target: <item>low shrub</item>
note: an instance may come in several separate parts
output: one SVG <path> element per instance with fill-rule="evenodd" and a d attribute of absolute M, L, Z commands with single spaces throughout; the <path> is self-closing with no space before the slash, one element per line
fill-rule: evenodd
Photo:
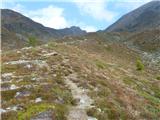
<path fill-rule="evenodd" d="M 144 65 L 140 59 L 139 58 L 136 62 L 136 64 L 137 70 L 141 71 L 144 70 Z"/>

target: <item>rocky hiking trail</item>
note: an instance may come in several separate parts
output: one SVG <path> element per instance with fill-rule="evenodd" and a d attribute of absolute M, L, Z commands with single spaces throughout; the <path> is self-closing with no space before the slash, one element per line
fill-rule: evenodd
<path fill-rule="evenodd" d="M 68 108 L 69 108 L 65 115 L 67 119 L 68 120 L 98 120 L 95 118 L 87 115 L 87 110 L 93 107 L 94 107 L 93 104 L 94 101 L 87 95 L 88 91 L 88 90 L 78 86 L 77 83 L 73 82 L 73 81 L 78 79 L 78 75 L 75 71 L 67 76 L 65 76 L 63 80 L 69 90 L 70 88 L 73 99 L 75 99 L 76 103 L 76 105 L 69 105 Z M 8 66 L 16 66 L 21 65 L 21 68 L 28 70 L 32 69 L 35 66 L 36 69 L 40 68 L 38 69 L 46 68 L 46 70 L 50 71 L 51 69 L 48 64 L 46 58 L 48 59 L 50 57 L 51 59 L 51 57 L 55 59 L 55 56 L 60 56 L 61 58 L 62 56 L 63 60 L 58 62 L 63 62 L 66 64 L 70 64 L 68 59 L 63 58 L 64 57 L 64 56 L 59 53 L 51 51 L 44 51 L 43 49 L 42 53 L 44 54 L 38 54 L 44 58 L 45 59 L 41 60 L 38 58 L 29 59 L 25 57 L 26 58 L 21 58 L 13 60 L 10 60 L 3 62 L 3 65 Z M 19 89 L 24 87 L 25 88 L 27 87 L 29 90 L 28 85 L 25 85 L 17 86 L 19 82 L 24 81 L 22 78 L 26 76 L 16 75 L 14 71 L 13 72 L 7 73 L 3 73 L 2 76 L 4 79 L 3 83 L 5 82 L 10 83 L 11 87 L 3 87 L 5 88 L 1 90 L 4 91 L 8 91 L 17 90 L 15 97 L 16 96 L 20 96 L 22 97 L 26 95 L 27 96 L 29 96 L 33 93 L 31 92 L 25 93 L 20 91 Z M 51 111 L 45 110 L 41 112 L 30 118 L 32 119 L 30 120 L 51 120 L 54 118 Z M 36 76 L 34 76 L 31 81 L 35 81 L 33 85 L 32 83 L 32 88 L 36 89 L 35 88 L 36 86 L 35 83 L 39 81 L 37 77 L 36 79 Z M 8 107 L 7 109 L 2 109 L 1 111 L 5 113 L 12 111 L 12 107 Z M 43 84 L 42 80 L 40 83 L 36 83 L 39 85 L 42 85 L 47 82 L 44 82 Z M 12 84 L 14 83 L 12 78 L 15 78 L 16 80 L 16 84 Z M 45 101 L 40 98 L 39 96 L 40 101 L 38 101 L 39 103 Z M 14 111 L 17 111 L 18 107 L 15 105 Z M 38 103 L 36 102 L 37 98 L 36 97 L 35 103 Z M 17 52 L 20 54 L 21 52 L 22 51 Z M 8 77 L 9 81 L 6 81 Z M 28 50 L 27 52 L 31 49 L 26 49 Z M 36 72 L 34 72 L 37 74 L 40 74 Z M 18 78 L 21 78 L 19 81 Z"/>
<path fill-rule="evenodd" d="M 77 74 L 73 73 L 74 74 L 71 74 L 66 77 L 65 78 L 65 84 L 70 88 L 74 99 L 78 101 L 77 105 L 76 106 L 72 106 L 69 110 L 69 113 L 67 117 L 68 120 L 98 120 L 95 118 L 87 115 L 86 110 L 90 108 L 94 107 L 93 105 L 92 107 L 93 101 L 87 94 L 87 90 L 83 88 L 76 86 L 78 85 L 71 80 L 77 79 Z"/>

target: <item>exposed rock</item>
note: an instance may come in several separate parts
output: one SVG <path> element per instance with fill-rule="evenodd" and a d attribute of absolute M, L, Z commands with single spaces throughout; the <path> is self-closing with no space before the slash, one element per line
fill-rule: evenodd
<path fill-rule="evenodd" d="M 87 120 L 88 118 L 88 117 L 84 110 L 76 108 L 75 109 L 71 109 L 68 116 L 67 115 L 68 120 Z"/>
<path fill-rule="evenodd" d="M 26 47 L 22 48 L 22 50 L 27 50 L 33 48 L 31 47 Z"/>
<path fill-rule="evenodd" d="M 42 112 L 37 115 L 34 117 L 29 120 L 55 120 L 55 118 L 52 111 L 44 111 L 46 112 Z"/>
<path fill-rule="evenodd" d="M 24 67 L 29 69 L 33 67 L 33 66 L 29 64 Z"/>
<path fill-rule="evenodd" d="M 37 79 L 34 77 L 32 78 L 30 79 L 34 81 Z"/>
<path fill-rule="evenodd" d="M 15 86 L 17 85 L 12 84 L 10 87 L 10 90 L 13 90 L 18 88 L 20 87 Z"/>
<path fill-rule="evenodd" d="M 59 54 L 56 52 L 52 52 L 50 53 L 49 53 L 42 55 L 46 57 L 49 56 L 55 56 Z"/>
<path fill-rule="evenodd" d="M 90 117 L 90 116 L 86 119 L 89 120 L 99 120 L 93 117 Z"/>
<path fill-rule="evenodd" d="M 42 100 L 40 97 L 38 98 L 36 98 L 35 103 L 41 102 Z"/>
<path fill-rule="evenodd" d="M 31 93 L 28 91 L 24 91 L 20 92 L 17 92 L 15 96 L 15 98 L 19 98 L 29 96 Z"/>

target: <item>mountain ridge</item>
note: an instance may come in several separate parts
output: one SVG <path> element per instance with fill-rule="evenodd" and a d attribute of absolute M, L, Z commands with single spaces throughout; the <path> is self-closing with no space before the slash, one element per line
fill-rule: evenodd
<path fill-rule="evenodd" d="M 160 20 L 159 22 L 160 16 L 160 1 L 152 1 L 148 3 L 124 15 L 118 20 L 114 23 L 104 30 L 104 31 L 109 32 L 118 32 L 127 31 L 131 32 L 138 31 L 143 31 L 144 29 L 148 29 L 149 27 L 149 29 L 153 28 L 158 27 L 160 26 Z"/>

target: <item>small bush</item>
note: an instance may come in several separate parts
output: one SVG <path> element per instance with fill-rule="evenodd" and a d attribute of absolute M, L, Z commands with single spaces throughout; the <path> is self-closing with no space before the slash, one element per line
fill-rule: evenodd
<path fill-rule="evenodd" d="M 31 46 L 35 47 L 37 44 L 37 39 L 34 37 L 32 36 L 28 38 L 28 42 L 29 46 Z"/>
<path fill-rule="evenodd" d="M 160 80 L 160 76 L 157 76 L 156 79 L 159 80 Z"/>
<path fill-rule="evenodd" d="M 144 68 L 144 66 L 141 60 L 137 60 L 136 63 L 137 70 L 142 71 Z"/>
<path fill-rule="evenodd" d="M 92 116 L 96 117 L 97 115 L 97 110 L 94 108 L 89 109 L 87 110 L 87 114 L 88 116 Z"/>
<path fill-rule="evenodd" d="M 107 64 L 102 61 L 98 60 L 94 61 L 96 62 L 96 66 L 101 69 L 106 69 L 107 68 Z"/>
<path fill-rule="evenodd" d="M 66 116 L 65 115 L 68 110 L 66 106 L 65 105 L 57 104 L 55 107 L 55 116 L 56 120 L 66 120 Z"/>

